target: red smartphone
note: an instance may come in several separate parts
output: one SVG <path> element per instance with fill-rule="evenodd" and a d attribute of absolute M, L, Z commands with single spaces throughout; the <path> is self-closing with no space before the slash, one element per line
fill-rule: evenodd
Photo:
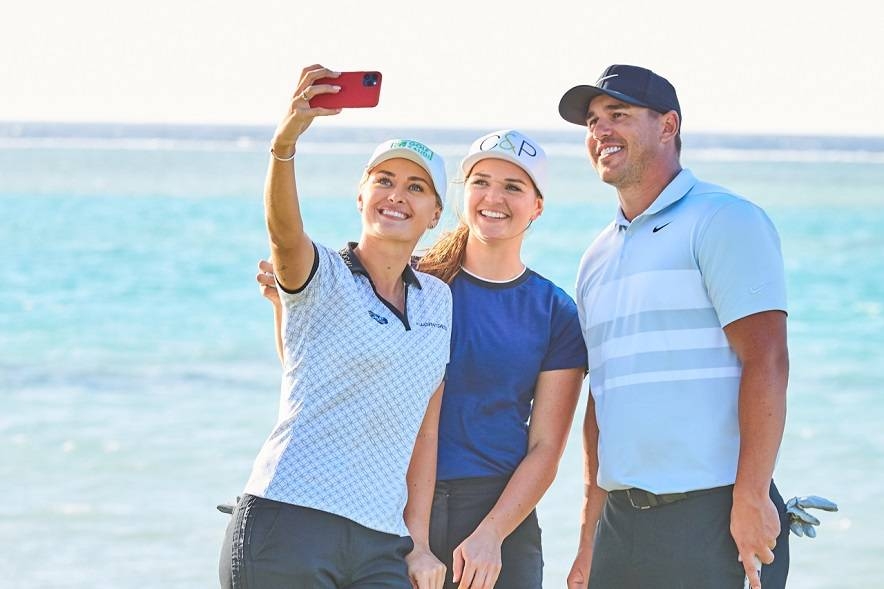
<path fill-rule="evenodd" d="M 338 93 L 318 94 L 309 100 L 310 107 L 334 108 L 367 108 L 378 105 L 382 78 L 381 73 L 376 71 L 353 71 L 349 72 L 342 72 L 338 78 L 325 78 L 317 80 L 313 85 L 327 84 L 336 85 L 342 87 Z"/>

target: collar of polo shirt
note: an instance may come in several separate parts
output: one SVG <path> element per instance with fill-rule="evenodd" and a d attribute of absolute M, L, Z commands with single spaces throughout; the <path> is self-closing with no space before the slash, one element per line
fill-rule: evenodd
<path fill-rule="evenodd" d="M 341 249 L 339 252 L 343 260 L 352 273 L 357 274 L 361 274 L 371 279 L 368 273 L 355 252 L 355 248 L 359 245 L 355 242 L 348 242 L 347 246 Z M 405 267 L 402 274 L 402 279 L 406 285 L 412 285 L 418 288 L 422 288 L 419 280 L 410 265 Z"/>
<path fill-rule="evenodd" d="M 646 210 L 641 213 L 638 217 L 645 217 L 657 214 L 683 198 L 697 182 L 691 171 L 687 169 L 682 169 L 670 182 Z M 623 228 L 629 227 L 631 222 L 625 218 L 622 208 L 618 207 L 615 222 L 618 227 Z"/>

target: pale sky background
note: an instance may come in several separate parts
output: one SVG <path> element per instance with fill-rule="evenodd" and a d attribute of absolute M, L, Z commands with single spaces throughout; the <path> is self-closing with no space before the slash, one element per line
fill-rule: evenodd
<path fill-rule="evenodd" d="M 743 0 L 721 4 L 713 0 L 604 2 L 441 0 L 301 0 L 254 2 L 223 0 L 118 0 L 38 1 L 5 3 L 0 29 L 0 120 L 276 124 L 303 66 L 318 62 L 338 70 L 379 69 L 384 75 L 380 106 L 374 109 L 348 111 L 327 124 L 367 126 L 516 127 L 527 129 L 563 129 L 569 126 L 558 117 L 556 104 L 564 91 L 578 83 L 593 83 L 607 65 L 620 62 L 647 66 L 670 79 L 677 88 L 685 117 L 684 132 L 730 132 L 884 136 L 884 35 L 881 30 L 884 8 L 870 0 Z"/>

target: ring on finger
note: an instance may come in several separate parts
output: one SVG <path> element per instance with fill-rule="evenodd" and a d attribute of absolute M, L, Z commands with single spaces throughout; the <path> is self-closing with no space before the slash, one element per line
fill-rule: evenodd
<path fill-rule="evenodd" d="M 308 103 L 309 105 L 309 98 L 307 95 L 307 89 L 306 89 L 296 96 L 296 99 L 302 100 Z"/>

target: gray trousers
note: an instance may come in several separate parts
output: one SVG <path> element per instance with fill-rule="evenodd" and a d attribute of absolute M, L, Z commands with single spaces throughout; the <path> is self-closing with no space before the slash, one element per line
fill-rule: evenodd
<path fill-rule="evenodd" d="M 232 515 L 221 551 L 220 564 L 221 588 L 227 589 L 412 589 L 404 558 L 414 547 L 411 539 L 366 528 L 346 518 L 322 511 L 246 495 L 239 501 Z"/>
<path fill-rule="evenodd" d="M 673 503 L 642 510 L 634 508 L 624 492 L 609 493 L 596 534 L 588 589 L 740 589 L 744 588 L 745 574 L 742 564 L 737 560 L 738 552 L 730 532 L 730 515 L 733 489 L 731 485 Z M 761 577 L 763 589 L 784 589 L 789 567 L 788 521 L 783 500 L 773 483 L 770 494 L 780 514 L 781 531 L 774 552 L 774 563 L 762 567 Z"/>

